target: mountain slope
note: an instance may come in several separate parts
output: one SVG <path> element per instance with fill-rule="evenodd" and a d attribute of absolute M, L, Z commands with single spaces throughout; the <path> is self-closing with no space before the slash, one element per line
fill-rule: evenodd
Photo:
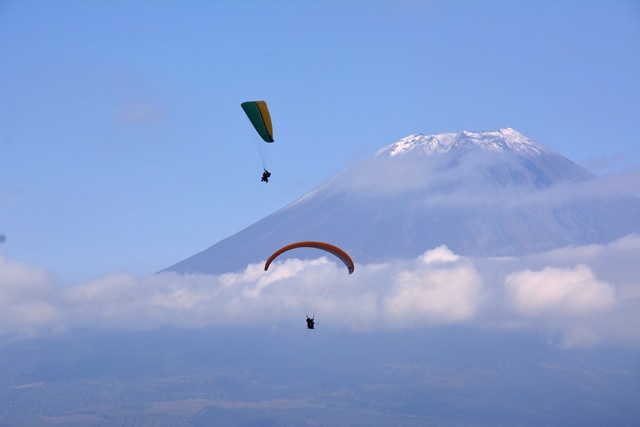
<path fill-rule="evenodd" d="M 612 196 L 591 189 L 596 176 L 562 156 L 536 143 L 511 128 L 491 132 L 467 132 L 433 135 L 414 134 L 384 148 L 359 165 L 336 176 L 324 185 L 287 206 L 203 251 L 166 269 L 184 273 L 219 273 L 241 270 L 250 263 L 264 261 L 273 251 L 286 244 L 301 240 L 317 240 L 330 242 L 347 250 L 358 264 L 418 256 L 426 250 L 445 244 L 456 253 L 473 256 L 515 256 L 567 246 L 609 242 L 628 234 L 640 231 L 640 199 L 630 195 Z"/>

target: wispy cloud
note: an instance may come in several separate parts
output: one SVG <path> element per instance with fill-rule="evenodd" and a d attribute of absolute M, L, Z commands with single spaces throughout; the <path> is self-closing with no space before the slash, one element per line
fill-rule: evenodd
<path fill-rule="evenodd" d="M 516 327 L 538 330 L 563 347 L 588 346 L 603 342 L 616 342 L 640 347 L 640 251 L 640 236 L 632 235 L 611 244 L 567 248 L 521 258 L 469 258 L 458 255 L 443 246 L 429 250 L 417 258 L 386 263 L 358 265 L 354 274 L 348 275 L 343 266 L 326 257 L 310 260 L 289 259 L 274 263 L 267 273 L 261 264 L 249 264 L 242 272 L 217 275 L 182 275 L 167 273 L 141 277 L 120 273 L 73 285 L 59 284 L 43 269 L 4 259 L 0 260 L 0 334 L 38 334 L 78 328 L 115 329 L 150 329 L 168 325 L 185 328 L 258 324 L 275 326 L 296 321 L 303 323 L 303 314 L 317 313 L 322 327 L 368 330 L 408 328 L 435 328 L 456 324 L 500 330 Z"/>
<path fill-rule="evenodd" d="M 117 106 L 114 112 L 114 118 L 117 123 L 131 125 L 150 123 L 163 119 L 167 114 L 165 110 L 159 106 L 148 102 L 138 101 L 136 102 L 123 102 Z"/>
<path fill-rule="evenodd" d="M 584 164 L 588 169 L 598 171 L 603 171 L 611 167 L 614 167 L 624 161 L 625 157 L 625 153 L 616 153 L 606 156 L 602 155 L 597 157 L 590 158 L 585 161 Z"/>
<path fill-rule="evenodd" d="M 640 194 L 640 167 L 634 167 L 612 174 L 596 177 L 590 180 L 579 182 L 564 182 L 553 187 L 540 191 L 522 194 L 520 199 L 518 199 L 518 203 L 564 203 L 582 199 L 590 199 L 623 196 L 636 195 Z"/>
<path fill-rule="evenodd" d="M 539 179 L 547 180 L 536 176 L 535 169 L 527 170 L 516 157 L 505 155 L 501 163 L 496 163 L 494 159 L 478 151 L 478 153 L 464 153 L 464 161 L 455 158 L 433 156 L 428 163 L 418 156 L 410 156 L 391 162 L 375 157 L 336 177 L 332 184 L 339 190 L 351 192 L 356 197 L 381 197 L 423 194 L 425 207 L 442 206 L 472 207 L 487 204 L 504 208 L 517 208 L 526 205 L 569 203 L 573 201 L 634 195 L 640 195 L 640 167 L 636 166 L 614 173 L 585 179 L 589 173 L 582 171 L 581 179 L 560 179 L 540 185 Z"/>

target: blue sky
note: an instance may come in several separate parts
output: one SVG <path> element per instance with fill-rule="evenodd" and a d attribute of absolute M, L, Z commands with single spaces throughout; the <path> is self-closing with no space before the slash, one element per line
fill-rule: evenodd
<path fill-rule="evenodd" d="M 62 281 L 72 283 L 118 271 L 150 274 L 202 250 L 293 201 L 337 173 L 407 134 L 491 130 L 509 126 L 599 174 L 621 173 L 640 164 L 640 4 L 636 1 L 284 1 L 186 2 L 155 1 L 0 1 L 0 232 L 7 240 L 0 244 L 1 256 L 45 269 Z M 268 150 L 268 166 L 274 175 L 268 185 L 260 183 L 261 164 L 255 135 L 240 106 L 241 101 L 265 98 L 271 108 L 276 142 Z"/>

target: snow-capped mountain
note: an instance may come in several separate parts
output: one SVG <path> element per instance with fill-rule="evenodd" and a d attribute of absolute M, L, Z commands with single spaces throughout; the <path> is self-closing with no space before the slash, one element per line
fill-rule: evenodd
<path fill-rule="evenodd" d="M 263 261 L 280 246 L 302 240 L 319 240 L 333 243 L 345 249 L 357 263 L 377 262 L 399 258 L 415 257 L 432 248 L 445 244 L 456 253 L 472 256 L 515 256 L 567 246 L 609 242 L 631 233 L 640 232 L 640 199 L 628 194 L 617 194 L 593 183 L 599 181 L 594 174 L 512 129 L 508 128 L 489 132 L 465 132 L 434 135 L 413 134 L 383 148 L 356 167 L 342 172 L 314 191 L 241 231 L 166 269 L 184 273 L 220 273 L 241 270 L 250 263 Z"/>
<path fill-rule="evenodd" d="M 472 132 L 464 131 L 460 133 L 449 133 L 433 135 L 412 134 L 395 143 L 383 148 L 376 153 L 377 156 L 385 155 L 394 156 L 410 151 L 415 150 L 425 155 L 431 155 L 439 153 L 445 153 L 453 149 L 477 148 L 488 151 L 503 152 L 507 150 L 511 150 L 525 154 L 538 155 L 548 150 L 534 142 L 525 136 L 510 128 L 505 128 L 497 131 L 487 132 Z"/>

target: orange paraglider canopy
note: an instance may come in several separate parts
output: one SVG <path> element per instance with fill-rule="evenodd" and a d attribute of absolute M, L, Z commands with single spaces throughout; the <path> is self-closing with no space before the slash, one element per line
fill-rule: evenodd
<path fill-rule="evenodd" d="M 345 265 L 348 268 L 349 274 L 353 273 L 355 266 L 350 256 L 344 251 L 336 246 L 327 243 L 315 241 L 304 241 L 287 245 L 281 248 L 272 254 L 266 262 L 263 270 L 267 271 L 270 265 L 277 257 L 283 253 L 293 249 L 304 247 L 321 249 L 334 255 L 340 259 Z"/>

